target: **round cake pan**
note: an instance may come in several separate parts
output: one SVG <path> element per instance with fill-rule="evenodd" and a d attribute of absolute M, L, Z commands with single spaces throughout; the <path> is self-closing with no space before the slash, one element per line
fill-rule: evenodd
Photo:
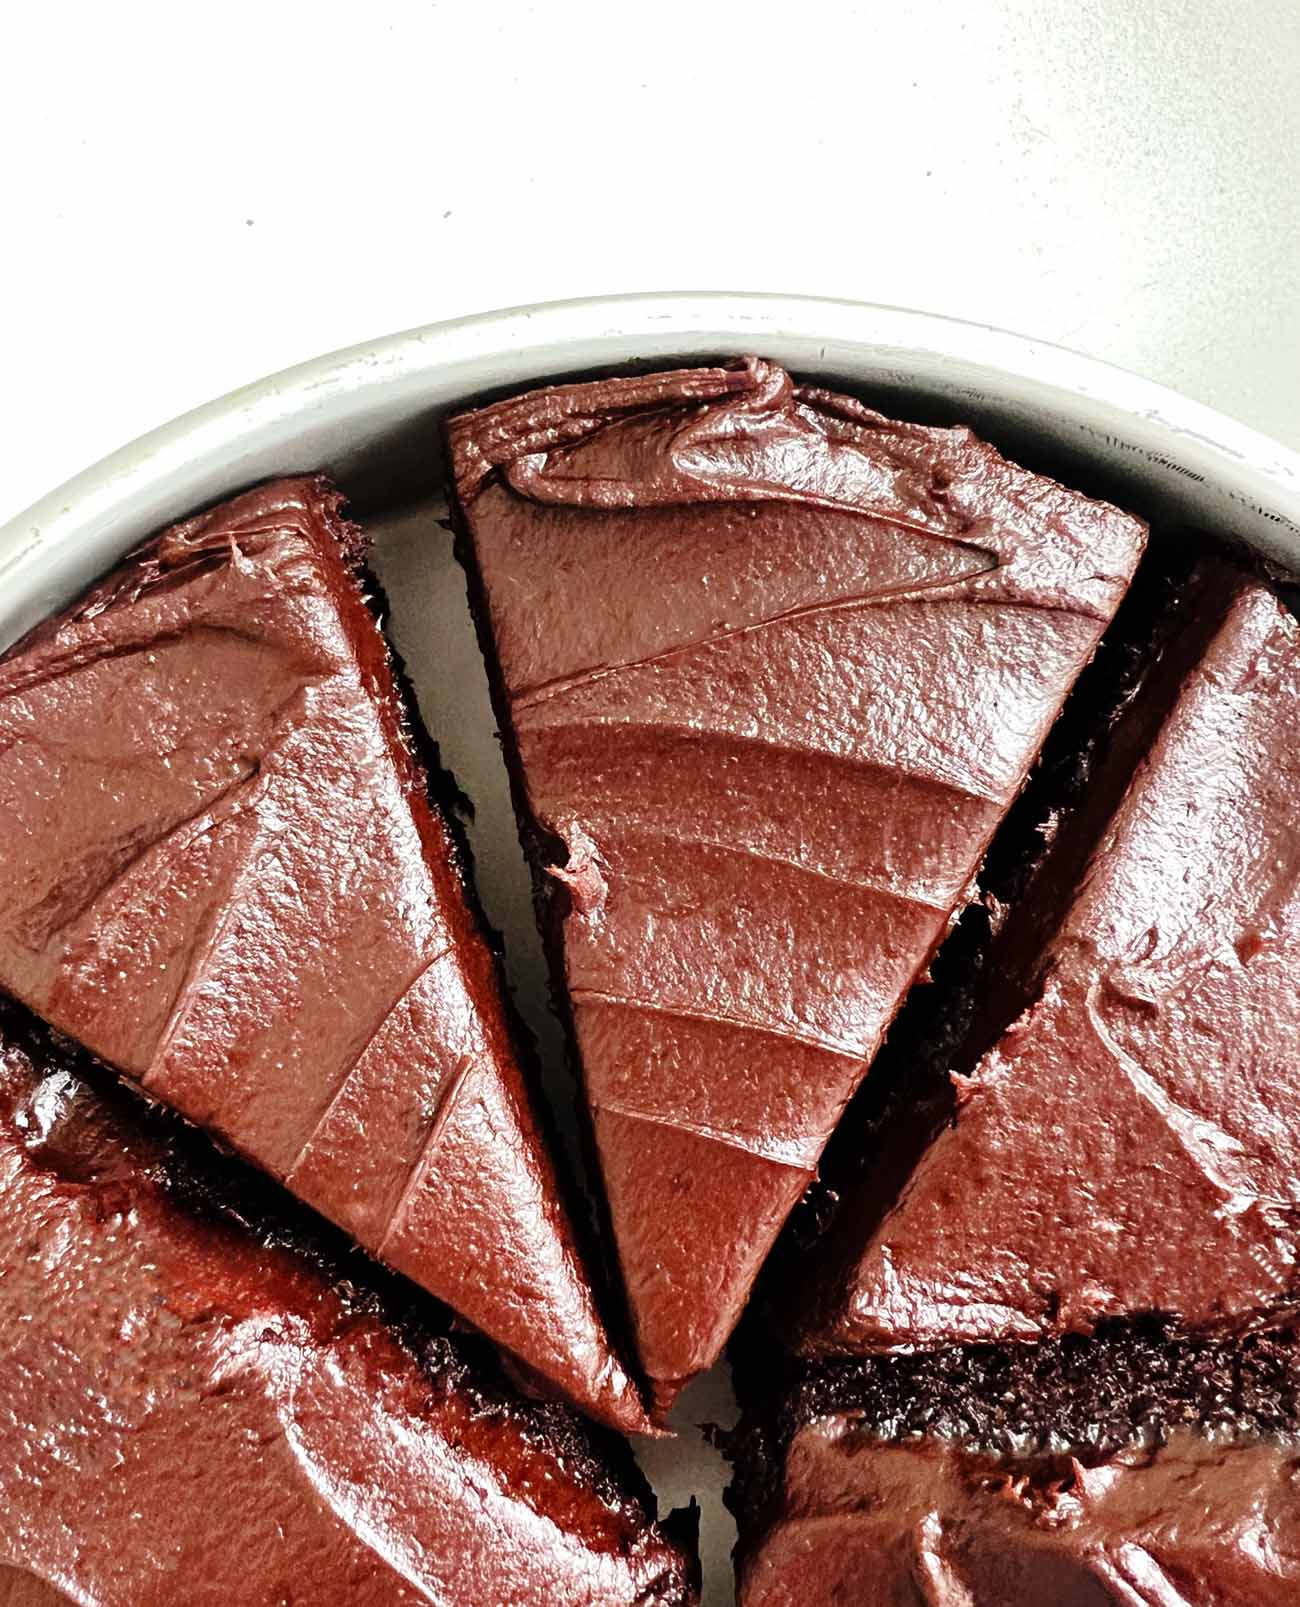
<path fill-rule="evenodd" d="M 443 412 L 473 398 L 554 376 L 755 351 L 800 373 L 843 384 L 905 414 L 970 421 L 1011 451 L 1088 487 L 1097 483 L 1147 513 L 1180 518 L 1243 539 L 1292 568 L 1300 567 L 1300 455 L 1202 405 L 1109 365 L 1006 332 L 913 311 L 814 298 L 716 293 L 667 293 L 563 302 L 435 324 L 324 357 L 246 387 L 154 431 L 88 469 L 0 528 L 0 646 L 4 646 L 154 528 L 245 484 L 289 470 L 325 467 L 366 503 L 436 490 L 441 468 L 433 425 Z"/>
<path fill-rule="evenodd" d="M 510 976 L 542 1052 L 558 1108 L 568 1101 L 558 1029 L 546 1006 L 545 969 L 477 642 L 449 540 L 436 540 L 443 467 L 436 423 L 447 410 L 540 380 L 753 352 L 860 395 L 901 416 L 971 424 L 1026 464 L 1175 526 L 1195 526 L 1246 544 L 1300 576 L 1300 456 L 1201 405 L 1115 368 L 1018 336 L 920 313 L 834 301 L 761 295 L 667 294 L 571 302 L 495 313 L 398 334 L 270 377 L 166 425 L 85 471 L 0 529 L 0 648 L 77 593 L 137 542 L 164 524 L 267 476 L 324 468 L 338 480 L 375 538 L 374 565 L 387 597 L 387 627 L 406 664 L 426 723 L 476 810 L 471 832 L 479 890 L 489 917 L 503 933 Z M 689 1423 L 726 1417 L 726 1378 L 720 1370 L 695 1386 L 679 1408 L 680 1439 L 642 1445 L 641 1458 L 665 1506 L 700 1497 L 706 1607 L 732 1600 L 728 1554 L 735 1532 L 720 1502 L 726 1470 Z"/>

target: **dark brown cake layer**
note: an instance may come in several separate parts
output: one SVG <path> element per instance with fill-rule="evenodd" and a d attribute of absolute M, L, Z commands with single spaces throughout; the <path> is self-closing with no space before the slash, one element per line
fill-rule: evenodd
<path fill-rule="evenodd" d="M 1005 928 L 988 967 L 989 1001 L 958 1060 L 958 1108 L 894 1198 L 882 1199 L 872 1178 L 842 1206 L 816 1263 L 778 1297 L 788 1329 L 807 1353 L 1031 1338 L 1089 1327 L 1101 1317 L 1158 1310 L 1191 1327 L 1241 1328 L 1290 1318 L 1298 1303 L 1297 1226 L 1300 1222 L 1300 806 L 1300 628 L 1267 588 L 1214 563 L 1190 587 L 1181 621 L 1121 727 L 1074 820 L 1062 831 Z"/>
<path fill-rule="evenodd" d="M 806 1375 L 778 1406 L 749 1416 L 736 1443 L 740 1477 L 731 1497 L 742 1529 L 738 1558 L 739 1600 L 748 1607 L 813 1607 L 851 1601 L 890 1607 L 1107 1607 L 1213 1607 L 1282 1607 L 1300 1592 L 1300 1367 L 1294 1341 L 1261 1338 L 1234 1345 L 1172 1340 L 1157 1330 L 1122 1329 L 1097 1339 L 830 1364 Z"/>
<path fill-rule="evenodd" d="M 537 1377 L 605 1420 L 631 1430 L 647 1426 L 634 1388 L 609 1349 L 511 1045 L 494 958 L 469 908 L 451 842 L 415 761 L 383 639 L 361 592 L 362 534 L 338 515 L 339 496 L 318 478 L 269 484 L 167 532 L 140 550 L 70 610 L 38 628 L 0 660 L 0 986 L 184 1115 L 214 1132 L 507 1349 Z"/>
<path fill-rule="evenodd" d="M 652 1525 L 637 1475 L 602 1462 L 596 1438 L 567 1410 L 524 1403 L 469 1363 L 456 1344 L 410 1322 L 401 1336 L 381 1318 L 382 1301 L 338 1277 L 347 1267 L 301 1248 L 302 1225 L 282 1197 L 269 1231 L 257 1180 L 168 1117 L 146 1117 L 121 1089 L 96 1092 L 84 1058 L 33 1033 L 7 1005 L 0 1020 L 0 1600 L 15 1607 L 73 1600 L 85 1607 L 280 1606 L 336 1607 L 420 1602 L 495 1607 L 565 1603 L 687 1603 L 695 1599 L 690 1559 Z"/>
<path fill-rule="evenodd" d="M 968 433 L 889 422 L 849 398 L 797 387 L 771 363 L 745 364 L 542 390 L 452 421 L 451 446 L 463 530 L 525 824 L 556 891 L 557 977 L 566 989 L 614 1232 L 643 1361 L 663 1401 L 718 1355 L 777 1231 L 814 1173 L 822 1148 L 898 1006 L 970 895 L 975 869 L 1066 694 L 1118 603 L 1145 541 L 1140 522 L 1015 467 Z"/>

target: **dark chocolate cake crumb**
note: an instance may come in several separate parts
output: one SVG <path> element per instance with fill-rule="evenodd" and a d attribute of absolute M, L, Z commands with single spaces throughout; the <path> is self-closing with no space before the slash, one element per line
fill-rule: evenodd
<path fill-rule="evenodd" d="M 726 1445 L 737 1472 L 727 1503 L 742 1521 L 750 1521 L 776 1495 L 786 1448 L 801 1427 L 834 1414 L 851 1413 L 864 1433 L 894 1442 L 934 1437 L 973 1452 L 1021 1457 L 1037 1454 L 1069 1454 L 1086 1467 L 1128 1446 L 1160 1444 L 1180 1426 L 1223 1437 L 1275 1437 L 1300 1445 L 1300 1349 L 1293 1332 L 1213 1340 L 1177 1336 L 1157 1321 L 1113 1323 L 1093 1336 L 1014 1346 L 954 1347 L 920 1354 L 835 1361 L 793 1370 L 774 1388 L 772 1357 L 752 1352 L 737 1357 L 737 1390 L 747 1410 Z"/>

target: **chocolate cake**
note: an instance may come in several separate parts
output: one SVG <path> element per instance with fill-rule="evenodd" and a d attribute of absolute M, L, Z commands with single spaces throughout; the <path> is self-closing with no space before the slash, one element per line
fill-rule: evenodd
<path fill-rule="evenodd" d="M 508 1350 L 536 1380 L 626 1430 L 647 1427 L 635 1389 L 609 1348 L 516 1061 L 494 957 L 469 904 L 448 823 L 432 805 L 378 626 L 362 595 L 364 540 L 324 480 L 304 478 L 265 486 L 167 531 L 137 551 L 71 609 L 37 628 L 0 661 L 0 986 L 160 1100 L 211 1131 Z"/>
<path fill-rule="evenodd" d="M 1300 991 L 1300 626 L 1265 586 L 1213 562 L 1194 579 L 1159 654 L 1085 793 L 1003 927 L 987 966 L 988 998 L 955 1058 L 956 1106 L 901 1187 L 889 1190 L 871 1171 L 841 1207 L 822 1250 L 776 1301 L 802 1351 L 817 1354 L 980 1341 L 1021 1341 L 1090 1328 L 1103 1317 L 1160 1311 L 1187 1329 L 1243 1330 L 1289 1320 L 1300 1306 Z M 906 1112 L 879 1139 L 881 1156 L 898 1150 Z"/>
<path fill-rule="evenodd" d="M 546 880 L 556 976 L 568 1004 L 612 1226 L 640 1349 L 661 1405 L 720 1352 L 761 1264 L 898 1007 L 969 898 L 984 848 L 1018 791 L 1058 708 L 1117 606 L 1145 542 L 1141 522 L 1014 466 L 966 431 L 892 422 L 850 398 L 795 385 L 777 366 L 751 358 L 741 364 L 550 388 L 460 416 L 449 427 L 459 520 L 527 835 Z"/>
<path fill-rule="evenodd" d="M 565 1408 L 524 1403 L 459 1342 L 426 1321 L 441 1308 L 413 1313 L 409 1293 L 333 1243 L 321 1244 L 309 1215 L 167 1113 L 152 1115 L 81 1053 L 49 1040 L 9 1004 L 0 1009 L 0 1602 L 19 1607 L 75 1602 L 84 1607 L 275 1607 L 288 1602 L 333 1607 L 425 1602 L 472 1607 L 553 1607 L 559 1603 L 685 1604 L 696 1600 L 691 1558 L 652 1523 L 650 1496 L 613 1435 L 596 1434 Z M 399 1330 L 385 1318 L 395 1308 L 406 1314 Z"/>
<path fill-rule="evenodd" d="M 1172 1339 L 1156 1330 L 995 1349 L 980 1348 L 831 1364 L 804 1375 L 779 1402 L 749 1412 L 733 1448 L 739 1471 L 731 1496 L 739 1520 L 738 1597 L 744 1607 L 807 1607 L 868 1601 L 881 1607 L 1105 1607 L 1106 1603 L 1179 1607 L 1287 1607 L 1300 1596 L 1300 1360 L 1291 1335 L 1230 1344 Z"/>

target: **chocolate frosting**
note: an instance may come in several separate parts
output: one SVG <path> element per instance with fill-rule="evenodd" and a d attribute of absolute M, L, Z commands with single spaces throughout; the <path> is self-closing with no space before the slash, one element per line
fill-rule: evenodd
<path fill-rule="evenodd" d="M 655 1529 L 633 1489 L 599 1465 L 578 1420 L 559 1408 L 528 1406 L 478 1381 L 445 1340 L 442 1366 L 420 1361 L 352 1285 L 333 1285 L 307 1253 L 257 1233 L 207 1202 L 209 1183 L 184 1170 L 185 1152 L 170 1122 L 144 1122 L 120 1091 L 109 1101 L 87 1086 L 83 1058 L 19 1038 L 6 1016 L 0 1043 L 0 1602 L 26 1607 L 73 1601 L 84 1607 L 159 1607 L 182 1600 L 197 1607 L 417 1603 L 686 1603 L 695 1599 L 690 1562 Z"/>
<path fill-rule="evenodd" d="M 1088 1465 L 1067 1456 L 991 1457 L 934 1438 L 889 1443 L 864 1432 L 851 1416 L 833 1416 L 808 1425 L 793 1439 L 784 1470 L 782 1511 L 741 1557 L 739 1600 L 746 1607 L 808 1607 L 867 1600 L 881 1607 L 1024 1607 L 1028 1603 L 1081 1607 L 1151 1603 L 1166 1607 L 1289 1607 L 1300 1592 L 1300 1456 L 1295 1445 L 1263 1440 L 1210 1438 L 1185 1428 L 1160 1445 L 1122 1450 Z"/>
<path fill-rule="evenodd" d="M 1028 1009 L 1015 980 L 993 1004 L 1004 1032 L 976 1064 L 959 1063 L 957 1111 L 895 1198 L 876 1199 L 871 1181 L 842 1208 L 810 1281 L 783 1301 L 805 1353 L 844 1352 L 965 1340 L 1021 1340 L 1090 1327 L 1103 1316 L 1158 1310 L 1188 1327 L 1241 1329 L 1289 1318 L 1298 1303 L 1297 1225 L 1300 1221 L 1300 993 L 1300 627 L 1266 588 L 1212 565 L 1194 586 L 1181 627 L 1149 676 L 1079 817 L 1067 826 L 1006 927 L 987 971 L 1006 980 L 1033 959 Z M 1139 740 L 1159 711 L 1150 749 Z"/>
<path fill-rule="evenodd" d="M 743 364 L 544 389 L 453 420 L 450 449 L 482 623 L 495 648 L 499 709 L 514 761 L 521 810 L 554 887 L 567 992 L 613 1227 L 643 1362 L 663 1401 L 718 1354 L 780 1225 L 814 1173 L 822 1147 L 896 1010 L 966 900 L 987 841 L 1021 785 L 1046 730 L 1117 604 L 1145 541 L 1140 522 L 1015 467 L 968 433 L 890 422 L 850 398 L 797 386 L 772 363 Z"/>
<path fill-rule="evenodd" d="M 601 1327 L 510 1042 L 494 958 L 471 915 L 447 832 L 412 753 L 384 642 L 358 586 L 363 537 L 338 515 L 339 496 L 317 478 L 269 484 L 162 534 L 63 615 L 41 626 L 0 662 L 0 986 L 184 1115 L 214 1132 L 505 1347 L 547 1386 L 626 1430 L 647 1427 L 639 1401 Z"/>

